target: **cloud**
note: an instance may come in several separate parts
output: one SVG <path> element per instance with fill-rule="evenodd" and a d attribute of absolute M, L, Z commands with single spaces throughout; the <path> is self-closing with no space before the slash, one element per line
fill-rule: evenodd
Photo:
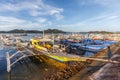
<path fill-rule="evenodd" d="M 39 17 L 41 18 L 37 18 L 36 21 L 42 23 L 46 22 L 48 20 L 44 18 Z"/>
<path fill-rule="evenodd" d="M 119 18 L 119 16 L 115 15 L 111 16 L 110 15 L 108 19 L 112 19 L 111 20 Z"/>
<path fill-rule="evenodd" d="M 55 14 L 56 19 L 59 20 L 63 19 L 64 17 L 64 16 L 59 14 Z"/>
<path fill-rule="evenodd" d="M 14 28 L 12 27 L 17 28 L 19 28 L 19 26 L 27 22 L 28 21 L 22 20 L 24 19 L 19 19 L 15 17 L 7 16 L 0 16 L 0 30 L 9 30 Z"/>
<path fill-rule="evenodd" d="M 27 30 L 32 29 L 37 29 L 35 30 L 40 29 L 44 29 L 44 28 L 49 26 L 53 24 L 52 23 L 51 21 L 47 21 L 47 19 L 43 18 L 37 18 L 35 22 L 30 21 L 22 19 L 16 18 L 17 17 L 5 16 L 0 16 L 0 30 L 5 30 L 18 29 L 29 29 Z"/>
<path fill-rule="evenodd" d="M 4 23 L 7 24 L 11 23 L 11 24 L 13 23 L 18 24 L 26 22 L 25 21 L 25 20 L 14 18 L 16 17 L 12 17 L 0 16 L 0 23 Z"/>
<path fill-rule="evenodd" d="M 92 22 L 97 21 L 95 22 L 99 21 L 103 21 L 110 20 L 118 19 L 119 17 L 119 15 L 113 14 L 101 14 L 103 15 L 98 15 L 92 18 L 88 19 L 84 21 L 81 22 L 83 23 L 88 22 Z"/>
<path fill-rule="evenodd" d="M 84 21 L 74 23 L 68 24 L 59 25 L 59 23 L 57 26 L 58 28 L 63 30 L 76 32 L 83 31 L 97 31 L 98 29 L 98 31 L 102 30 L 111 31 L 118 31 L 119 30 L 120 22 L 119 24 L 120 19 L 119 15 L 111 14 L 103 14 L 96 16 L 92 18 L 84 20 Z"/>
<path fill-rule="evenodd" d="M 93 0 L 94 2 L 94 3 L 98 4 L 109 7 L 113 7 L 119 5 L 120 0 L 119 2 L 119 0 Z"/>
<path fill-rule="evenodd" d="M 119 5 L 120 1 L 118 0 L 78 0 L 81 6 L 82 4 L 83 6 L 86 5 L 91 5 L 95 4 L 109 7 L 112 6 L 112 7 L 115 6 Z"/>
<path fill-rule="evenodd" d="M 65 30 L 72 31 L 82 31 L 95 29 L 93 30 L 103 29 L 107 29 L 108 31 L 108 28 L 110 29 L 114 28 L 113 26 L 118 26 L 119 26 L 120 22 L 119 24 L 120 18 L 119 20 L 120 9 L 119 11 L 120 5 L 119 6 L 120 2 L 119 0 L 77 0 L 80 2 L 80 6 L 79 4 L 69 3 L 76 6 L 72 7 L 69 5 L 66 7 L 62 5 L 66 5 L 64 3 L 62 4 L 57 3 L 55 5 L 64 7 L 64 9 L 60 7 L 52 6 L 49 2 L 45 3 L 46 0 L 1 0 L 0 3 L 0 15 L 3 15 L 1 16 L 0 17 L 0 26 L 1 30 L 6 30 L 15 28 L 22 29 L 41 29 L 51 27 L 53 27 Z M 74 12 L 69 15 L 68 16 L 67 13 L 69 14 L 69 10 L 71 12 Z M 110 28 L 107 26 L 111 26 L 113 27 L 111 28 Z M 63 14 L 65 8 L 66 12 L 64 13 Z M 85 13 L 89 11 L 89 13 L 87 14 Z M 78 9 L 81 11 L 76 11 Z M 93 16 L 89 16 L 92 14 L 93 14 Z M 64 18 L 64 17 L 66 17 L 65 21 Z M 75 10 L 72 9 L 76 8 L 75 9 Z M 59 21 L 60 19 L 62 21 Z M 53 2 L 52 4 L 54 4 Z M 58 21 L 56 21 L 57 19 Z M 118 29 L 117 27 L 116 29 Z M 67 20 L 68 19 L 70 20 Z M 63 23 L 65 24 L 62 24 Z M 55 27 L 56 26 L 58 27 Z"/>
<path fill-rule="evenodd" d="M 63 19 L 63 15 L 60 13 L 62 13 L 64 9 L 62 8 L 55 7 L 47 4 L 42 1 L 44 0 L 34 0 L 36 1 L 32 0 L 25 0 L 23 1 L 24 0 L 14 3 L 9 2 L 2 4 L 4 3 L 0 3 L 1 6 L 0 11 L 1 12 L 8 12 L 6 11 L 10 12 L 8 11 L 17 12 L 25 11 L 29 14 L 27 15 L 34 16 L 40 16 L 47 15 L 55 17 L 58 21 L 59 20 Z"/>
<path fill-rule="evenodd" d="M 50 27 L 52 25 L 53 25 L 52 19 L 57 20 L 60 20 L 64 18 L 64 16 L 60 13 L 62 13 L 64 9 L 63 8 L 59 8 L 45 3 L 44 2 L 43 0 L 15 0 L 17 1 L 13 0 L 6 1 L 2 0 L 4 1 L 0 1 L 0 26 L 1 30 L 19 29 L 42 29 Z M 51 18 L 51 21 L 48 20 L 50 20 Z M 5 16 L 4 14 L 5 12 Z M 9 14 L 10 12 L 10 16 Z"/>

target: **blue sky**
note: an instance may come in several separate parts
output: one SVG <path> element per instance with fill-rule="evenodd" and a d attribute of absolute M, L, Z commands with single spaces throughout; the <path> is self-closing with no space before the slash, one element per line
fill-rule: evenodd
<path fill-rule="evenodd" d="M 16 29 L 35 30 L 42 30 L 50 28 L 54 29 L 60 29 L 66 31 L 78 32 L 83 31 L 103 31 L 101 30 L 108 31 L 120 31 L 120 0 L 0 0 L 0 30 L 9 30 Z"/>

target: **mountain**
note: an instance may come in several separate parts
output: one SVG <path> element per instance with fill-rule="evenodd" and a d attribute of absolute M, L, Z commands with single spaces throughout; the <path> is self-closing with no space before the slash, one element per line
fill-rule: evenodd
<path fill-rule="evenodd" d="M 15 30 L 5 31 L 0 31 L 0 33 L 41 33 L 44 31 L 33 30 L 27 30 L 17 29 L 13 29 Z M 44 30 L 45 33 L 66 33 L 64 31 L 56 29 L 46 29 L 48 30 Z"/>
<path fill-rule="evenodd" d="M 0 31 L 0 33 L 43 33 L 43 32 L 44 31 L 35 30 L 27 30 L 17 29 L 13 29 L 15 30 L 5 31 Z M 61 30 L 55 29 L 46 29 L 48 30 L 44 30 L 45 33 L 74 33 L 72 32 L 66 32 Z M 86 33 L 84 34 L 89 33 L 97 33 L 104 34 L 108 33 L 112 33 L 114 32 L 102 31 L 90 31 L 88 32 L 76 32 L 79 33 L 83 34 Z M 116 32 L 116 33 L 120 33 L 120 32 Z"/>
<path fill-rule="evenodd" d="M 43 31 L 46 33 L 66 33 L 64 31 L 56 29 L 48 29 Z"/>
<path fill-rule="evenodd" d="M 14 30 L 6 31 L 6 33 L 25 33 L 25 30 L 21 30 L 15 29 Z"/>
<path fill-rule="evenodd" d="M 90 31 L 87 33 L 99 33 L 104 34 L 108 33 L 112 33 L 114 32 L 102 31 Z"/>

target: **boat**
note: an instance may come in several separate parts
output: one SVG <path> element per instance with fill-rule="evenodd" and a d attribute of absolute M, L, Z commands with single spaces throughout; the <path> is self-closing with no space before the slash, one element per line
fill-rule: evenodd
<path fill-rule="evenodd" d="M 64 68 L 66 64 L 71 61 L 81 60 L 84 61 L 81 59 L 79 59 L 79 56 L 72 54 L 68 54 L 65 52 L 60 50 L 64 49 L 62 48 L 57 47 L 57 49 L 54 44 L 51 44 L 52 40 L 51 39 L 43 38 L 32 38 L 30 41 L 31 50 L 34 50 L 32 51 L 38 55 L 36 56 L 39 60 L 43 59 L 41 60 L 44 61 L 44 62 L 49 64 L 50 65 L 55 65 L 55 67 L 58 66 L 56 67 L 60 66 L 64 66 Z"/>
<path fill-rule="evenodd" d="M 24 33 L 19 36 L 27 36 L 27 33 Z"/>
<path fill-rule="evenodd" d="M 32 38 L 30 41 L 31 47 L 41 50 L 42 50 L 46 51 L 51 49 L 52 47 L 52 40 L 50 39 L 44 38 L 34 37 L 36 38 Z"/>

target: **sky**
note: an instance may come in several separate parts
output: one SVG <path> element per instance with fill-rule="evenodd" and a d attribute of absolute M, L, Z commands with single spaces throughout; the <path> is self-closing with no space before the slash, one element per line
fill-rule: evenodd
<path fill-rule="evenodd" d="M 34 30 L 56 29 L 59 29 L 65 31 L 77 32 L 92 31 L 112 31 L 117 32 L 115 31 L 120 31 L 120 0 L 0 0 L 0 31 L 4 30 L 5 31 L 11 30 L 14 29 Z"/>

